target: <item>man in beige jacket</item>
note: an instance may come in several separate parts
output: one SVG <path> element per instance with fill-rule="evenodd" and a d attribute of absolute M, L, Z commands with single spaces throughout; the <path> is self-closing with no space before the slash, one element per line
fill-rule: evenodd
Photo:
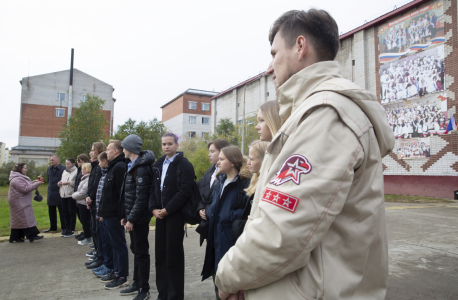
<path fill-rule="evenodd" d="M 280 114 L 285 123 L 273 139 L 264 159 L 251 212 L 244 232 L 219 263 L 215 282 L 220 291 L 220 299 L 246 299 L 250 300 L 267 299 L 384 299 L 388 271 L 382 159 L 394 147 L 394 139 L 385 116 L 385 112 L 375 96 L 341 77 L 339 64 L 334 61 L 339 47 L 338 27 L 333 18 L 325 11 L 312 9 L 308 11 L 290 11 L 281 16 L 271 28 L 270 36 L 272 60 L 267 73 L 272 74 L 277 88 L 277 98 L 281 105 Z"/>

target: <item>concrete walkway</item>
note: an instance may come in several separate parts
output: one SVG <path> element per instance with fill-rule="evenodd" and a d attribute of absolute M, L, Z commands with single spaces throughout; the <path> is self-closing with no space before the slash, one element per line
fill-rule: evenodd
<path fill-rule="evenodd" d="M 387 299 L 403 300 L 410 299 L 458 299 L 458 204 L 408 204 L 386 203 L 387 231 L 389 242 L 389 271 Z M 103 285 L 91 272 L 84 267 L 85 255 L 90 249 L 86 246 L 79 246 L 74 238 L 62 238 L 59 233 L 57 238 L 47 238 L 31 243 L 0 243 L 0 300 L 27 299 L 104 299 L 132 299 L 128 297 L 120 297 L 117 290 L 108 291 L 103 289 Z M 191 300 L 214 299 L 213 285 L 210 279 L 200 283 L 200 275 L 206 246 L 199 247 L 199 237 L 195 230 L 188 228 L 188 237 L 184 239 L 186 261 L 185 272 L 186 276 L 185 299 Z M 156 299 L 154 259 L 154 231 L 150 231 L 149 239 L 152 268 L 150 273 L 151 299 Z M 133 255 L 129 252 L 130 272 L 132 276 L 133 262 Z M 127 242 L 130 242 L 127 234 Z"/>

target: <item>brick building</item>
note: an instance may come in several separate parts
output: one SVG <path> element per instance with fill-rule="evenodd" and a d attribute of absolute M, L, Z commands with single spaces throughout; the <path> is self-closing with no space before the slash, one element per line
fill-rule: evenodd
<path fill-rule="evenodd" d="M 112 133 L 114 105 L 115 101 L 113 95 L 114 87 L 77 69 L 73 69 L 72 104 L 69 99 L 69 86 L 70 70 L 63 71 L 22 78 L 21 83 L 21 102 L 18 146 L 10 148 L 11 159 L 16 162 L 23 160 L 33 160 L 38 164 L 44 164 L 48 163 L 50 155 L 56 153 L 57 148 L 60 144 L 58 134 L 63 124 L 67 123 L 69 109 L 73 110 L 78 107 L 80 102 L 85 101 L 88 94 L 98 96 L 106 101 L 103 108 L 110 127 L 104 128 L 108 137 Z"/>
<path fill-rule="evenodd" d="M 441 197 L 453 198 L 453 190 L 458 190 L 458 134 L 447 132 L 446 128 L 452 115 L 457 118 L 456 112 L 457 100 L 458 78 L 458 41 L 457 37 L 458 13 L 457 1 L 445 0 L 433 1 L 415 0 L 359 27 L 340 36 L 341 48 L 336 59 L 340 63 L 344 77 L 373 92 L 378 96 L 387 113 L 387 117 L 396 138 L 396 145 L 393 153 L 383 159 L 385 190 L 386 194 L 396 194 Z"/>
<path fill-rule="evenodd" d="M 192 89 L 188 89 L 171 100 L 162 106 L 162 121 L 169 131 L 174 133 L 181 137 L 186 136 L 193 137 L 195 136 L 202 137 L 211 132 L 211 107 L 210 98 L 218 93 L 207 91 Z"/>
<path fill-rule="evenodd" d="M 221 119 L 229 119 L 235 124 L 242 124 L 244 116 L 247 117 L 256 115 L 261 105 L 268 101 L 276 99 L 275 86 L 271 76 L 263 72 L 218 94 L 210 99 L 212 104 L 212 110 L 211 114 L 212 118 L 212 124 L 211 131 L 214 132 L 216 127 Z"/>

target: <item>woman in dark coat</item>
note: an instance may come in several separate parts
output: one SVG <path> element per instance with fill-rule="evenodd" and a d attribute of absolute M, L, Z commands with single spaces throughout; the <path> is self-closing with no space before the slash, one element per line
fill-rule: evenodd
<path fill-rule="evenodd" d="M 209 221 L 209 227 L 205 259 L 202 274 L 202 280 L 204 280 L 216 274 L 218 263 L 227 251 L 234 245 L 236 240 L 233 233 L 232 224 L 236 219 L 242 216 L 243 210 L 248 200 L 245 190 L 249 185 L 251 175 L 241 152 L 239 148 L 235 146 L 231 146 L 221 149 L 218 165 L 220 172 L 217 176 L 218 180 L 215 184 L 212 194 L 212 202 L 210 206 L 206 211 L 205 216 Z M 219 299 L 217 288 L 215 287 L 216 298 Z"/>
<path fill-rule="evenodd" d="M 37 189 L 39 185 L 45 183 L 37 180 L 32 182 L 29 177 L 26 176 L 27 172 L 27 167 L 25 163 L 18 163 L 13 168 L 10 175 L 10 185 L 8 195 L 8 201 L 10 208 L 10 221 L 11 233 L 9 243 L 18 242 L 24 242 L 23 238 L 26 236 L 29 241 L 31 242 L 44 236 L 38 236 L 39 231 L 36 226 L 37 224 L 34 214 L 32 204 L 33 190 Z"/>
<path fill-rule="evenodd" d="M 199 182 L 199 189 L 202 199 L 199 204 L 197 208 L 199 212 L 201 218 L 203 219 L 199 225 L 196 230 L 200 235 L 200 245 L 202 245 L 204 240 L 207 236 L 208 232 L 208 220 L 205 220 L 205 211 L 210 205 L 212 200 L 211 195 L 212 188 L 216 180 L 216 175 L 219 170 L 217 163 L 219 158 L 220 150 L 225 147 L 230 146 L 229 142 L 224 139 L 218 139 L 208 143 L 208 148 L 209 152 L 208 156 L 210 161 L 212 165 L 204 174 L 201 178 Z"/>

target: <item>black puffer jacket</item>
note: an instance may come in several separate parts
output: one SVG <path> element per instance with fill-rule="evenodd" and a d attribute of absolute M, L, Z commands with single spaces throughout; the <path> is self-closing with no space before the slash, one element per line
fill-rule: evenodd
<path fill-rule="evenodd" d="M 193 190 L 193 186 L 195 178 L 194 166 L 183 156 L 183 152 L 177 152 L 178 154 L 173 161 L 168 167 L 166 175 L 164 180 L 163 191 L 160 190 L 162 169 L 166 156 L 161 157 L 154 165 L 153 169 L 154 173 L 154 193 L 151 195 L 149 203 L 149 211 L 165 208 L 168 214 L 172 215 L 177 212 L 181 212 L 181 207 L 188 201 Z M 177 177 L 176 175 L 179 164 L 181 172 L 180 177 L 180 187 L 177 189 Z"/>
<path fill-rule="evenodd" d="M 209 208 L 208 207 L 211 203 L 212 198 L 211 197 L 211 188 L 210 186 L 211 178 L 216 168 L 216 165 L 213 165 L 204 173 L 199 182 L 199 189 L 201 196 L 202 199 L 198 206 L 198 210 L 205 209 Z"/>
<path fill-rule="evenodd" d="M 110 162 L 107 167 L 108 170 L 104 180 L 104 184 L 100 201 L 99 206 L 97 211 L 99 217 L 107 218 L 112 217 L 118 217 L 120 220 L 124 211 L 124 207 L 121 208 L 121 191 L 123 184 L 124 177 L 127 170 L 127 165 L 125 161 L 125 155 L 122 153 Z"/>
<path fill-rule="evenodd" d="M 124 216 L 130 223 L 137 224 L 149 223 L 151 219 L 152 215 L 148 208 L 150 195 L 154 192 L 153 179 L 153 166 L 155 159 L 154 153 L 149 150 L 142 151 L 126 174 L 124 180 L 123 189 L 121 193 L 125 209 Z"/>

